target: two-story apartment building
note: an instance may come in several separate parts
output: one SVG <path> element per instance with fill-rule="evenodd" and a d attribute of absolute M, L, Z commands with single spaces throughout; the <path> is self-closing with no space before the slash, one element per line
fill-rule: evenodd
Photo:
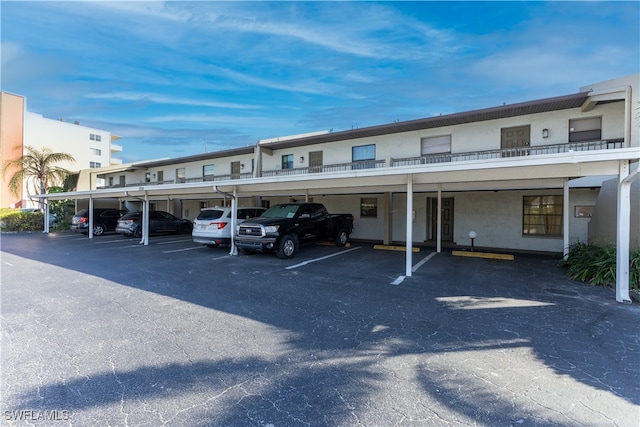
<path fill-rule="evenodd" d="M 93 202 L 111 200 L 134 210 L 147 203 L 150 208 L 164 209 L 193 220 L 201 207 L 237 201 L 239 205 L 270 204 L 293 200 L 312 200 L 324 203 L 330 211 L 354 213 L 356 220 L 352 238 L 386 243 L 433 244 L 439 252 L 442 245 L 470 245 L 469 232 L 476 232 L 475 244 L 483 248 L 564 253 L 572 242 L 589 240 L 591 236 L 640 248 L 638 161 L 640 157 L 639 128 L 640 74 L 582 87 L 577 93 L 484 109 L 337 132 L 326 132 L 258 141 L 254 146 L 162 161 L 142 162 L 94 172 L 105 181 L 105 188 L 89 187 L 72 196 Z M 612 196 L 602 194 L 601 187 L 616 193 Z M 602 181 L 614 179 L 602 187 Z"/>
<path fill-rule="evenodd" d="M 6 161 L 19 158 L 26 153 L 25 147 L 32 147 L 36 149 L 48 148 L 53 152 L 59 152 L 74 155 L 75 162 L 65 162 L 57 165 L 73 172 L 89 168 L 99 168 L 122 163 L 111 156 L 122 151 L 122 147 L 113 143 L 120 138 L 108 131 L 84 126 L 77 122 L 69 122 L 46 118 L 43 115 L 28 111 L 26 107 L 26 100 L 23 96 L 2 92 L 0 96 L 0 146 L 1 158 L 3 165 Z M 0 207 L 36 207 L 29 198 L 30 189 L 25 181 L 21 192 L 17 197 L 8 190 L 7 180 L 12 176 L 9 170 L 6 175 L 1 177 L 2 183 L 0 198 Z"/>

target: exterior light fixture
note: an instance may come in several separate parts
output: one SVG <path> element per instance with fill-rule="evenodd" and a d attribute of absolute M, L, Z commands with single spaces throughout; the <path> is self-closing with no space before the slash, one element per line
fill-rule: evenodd
<path fill-rule="evenodd" d="M 303 163 L 304 161 L 304 156 L 300 156 L 300 163 Z"/>
<path fill-rule="evenodd" d="M 471 240 L 471 251 L 474 251 L 474 241 L 477 236 L 477 233 L 474 231 L 470 231 L 468 234 L 468 235 Z"/>
<path fill-rule="evenodd" d="M 549 130 L 548 128 L 544 128 L 542 131 L 542 137 L 544 138 L 548 138 L 549 134 Z"/>

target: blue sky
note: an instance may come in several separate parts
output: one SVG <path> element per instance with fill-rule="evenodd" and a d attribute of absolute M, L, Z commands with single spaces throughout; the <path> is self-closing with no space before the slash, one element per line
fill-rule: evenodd
<path fill-rule="evenodd" d="M 324 130 L 337 131 L 483 108 L 578 92 L 580 86 L 640 72 L 640 2 L 618 2 L 146 2 L 17 2 L 1 1 L 2 90 L 26 96 L 29 111 L 110 131 L 122 137 L 123 152 L 116 156 L 126 162 L 190 155 L 255 144 L 259 139 Z"/>

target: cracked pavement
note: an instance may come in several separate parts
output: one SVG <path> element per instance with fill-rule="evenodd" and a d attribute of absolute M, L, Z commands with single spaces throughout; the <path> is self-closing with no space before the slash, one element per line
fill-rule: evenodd
<path fill-rule="evenodd" d="M 1 425 L 83 426 L 640 426 L 640 306 L 617 304 L 612 289 L 596 288 L 567 279 L 552 258 L 517 256 L 513 262 L 436 255 L 396 287 L 390 283 L 404 272 L 404 253 L 376 251 L 363 243 L 361 249 L 289 270 L 285 267 L 342 250 L 331 246 L 305 246 L 294 260 L 279 260 L 273 254 L 227 257 L 228 249 L 198 247 L 185 236 L 153 236 L 148 247 L 136 245 L 137 241 L 107 234 L 92 240 L 70 233 L 14 233 L 1 235 L 1 355 Z M 414 256 L 414 265 L 430 253 L 424 249 Z"/>

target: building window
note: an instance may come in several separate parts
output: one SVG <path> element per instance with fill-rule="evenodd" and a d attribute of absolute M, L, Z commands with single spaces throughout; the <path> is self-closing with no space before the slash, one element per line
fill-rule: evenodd
<path fill-rule="evenodd" d="M 101 135 L 96 135 L 96 139 L 94 140 L 98 141 L 101 141 Z"/>
<path fill-rule="evenodd" d="M 101 149 L 90 148 L 91 154 L 98 156 L 101 156 Z"/>
<path fill-rule="evenodd" d="M 99 168 L 101 167 L 101 163 L 99 162 L 90 162 L 90 168 Z"/>
<path fill-rule="evenodd" d="M 210 165 L 204 165 L 203 168 L 203 175 L 204 177 L 209 176 L 213 176 L 214 174 L 214 165 L 212 164 L 208 164 Z"/>
<path fill-rule="evenodd" d="M 555 195 L 549 195 L 545 196 L 523 196 L 523 235 L 548 236 L 562 236 L 563 230 L 563 196 Z"/>
<path fill-rule="evenodd" d="M 599 141 L 601 140 L 601 117 L 591 117 L 593 118 L 575 119 L 569 120 L 569 142 Z"/>
<path fill-rule="evenodd" d="M 96 139 L 96 135 L 94 134 L 90 134 L 90 140 L 95 141 Z"/>
<path fill-rule="evenodd" d="M 352 147 L 352 155 L 353 169 L 374 168 L 375 166 L 375 144 L 369 144 L 371 145 L 356 146 Z"/>
<path fill-rule="evenodd" d="M 421 154 L 423 156 L 436 154 L 451 153 L 451 135 L 443 135 L 441 136 L 431 137 L 427 137 L 421 138 Z"/>
<path fill-rule="evenodd" d="M 186 176 L 185 173 L 185 168 L 177 168 L 176 171 L 176 183 L 184 183 L 185 181 Z"/>
<path fill-rule="evenodd" d="M 109 177 L 108 180 L 108 185 L 109 187 L 113 187 L 114 183 L 114 179 L 113 177 Z"/>
<path fill-rule="evenodd" d="M 282 155 L 282 169 L 292 169 L 293 167 L 293 154 Z"/>
<path fill-rule="evenodd" d="M 360 216 L 363 217 L 377 218 L 377 202 L 378 204 L 377 198 L 361 198 L 361 205 Z"/>

